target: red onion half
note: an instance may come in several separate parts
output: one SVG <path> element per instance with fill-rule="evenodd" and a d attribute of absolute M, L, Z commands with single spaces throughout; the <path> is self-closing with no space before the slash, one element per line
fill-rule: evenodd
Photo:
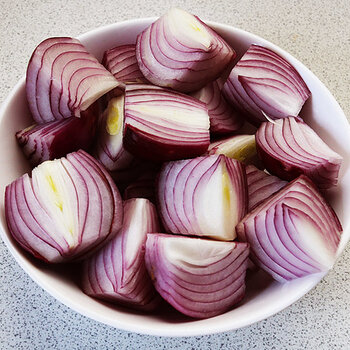
<path fill-rule="evenodd" d="M 112 171 L 124 169 L 130 166 L 134 158 L 129 152 L 124 149 L 123 144 L 124 116 L 124 95 L 120 95 L 119 97 L 113 98 L 109 101 L 108 106 L 101 119 L 98 132 L 94 154 L 95 158 L 99 160 L 106 168 L 107 170 Z"/>
<path fill-rule="evenodd" d="M 84 292 L 90 296 L 145 310 L 151 310 L 156 307 L 160 299 L 153 286 L 150 278 L 147 272 L 144 260 L 146 237 L 147 233 L 158 232 L 159 228 L 157 213 L 154 205 L 146 199 L 139 198 L 127 200 L 124 204 L 124 219 L 122 228 L 118 235 L 98 252 L 84 262 L 82 286 Z"/>
<path fill-rule="evenodd" d="M 27 98 L 30 110 L 34 119 L 38 123 L 43 123 L 62 119 L 74 116 L 79 117 L 81 111 L 85 110 L 100 97 L 117 86 L 119 83 L 98 61 L 95 57 L 91 55 L 81 43 L 76 39 L 65 37 L 59 37 L 57 38 L 50 38 L 45 40 L 39 44 L 33 53 L 28 65 L 26 79 L 26 88 Z"/>
<path fill-rule="evenodd" d="M 246 171 L 248 190 L 249 203 L 248 210 L 249 212 L 258 205 L 270 196 L 279 190 L 287 184 L 287 182 L 282 180 L 277 177 L 273 176 L 262 170 L 257 169 L 254 165 L 246 165 Z"/>
<path fill-rule="evenodd" d="M 267 170 L 271 173 L 285 180 L 291 180 L 302 174 L 306 175 L 322 189 L 327 189 L 337 184 L 339 171 L 342 161 L 342 157 L 328 147 L 316 133 L 305 123 L 300 119 L 291 117 L 272 122 L 266 122 L 261 125 L 256 134 L 256 143 L 259 156 L 262 160 Z"/>
<path fill-rule="evenodd" d="M 81 149 L 88 151 L 94 139 L 96 128 L 96 115 L 83 116 L 80 118 L 73 117 L 62 120 L 55 121 L 37 125 L 33 125 L 16 133 L 17 141 L 26 157 L 33 167 L 34 167 L 46 160 L 50 160 L 62 157 L 71 152 Z"/>
<path fill-rule="evenodd" d="M 23 248 L 38 258 L 50 262 L 57 263 L 79 258 L 99 248 L 115 235 L 121 227 L 123 214 L 121 197 L 113 181 L 101 164 L 82 150 L 69 154 L 64 158 L 45 162 L 33 169 L 31 179 L 27 173 L 6 187 L 5 198 L 5 211 L 7 223 L 10 233 Z"/>
<path fill-rule="evenodd" d="M 341 225 L 334 211 L 313 184 L 306 176 L 302 175 L 267 199 L 246 216 L 237 226 L 239 240 L 249 242 L 251 249 L 251 257 L 256 264 L 269 273 L 277 280 L 283 282 L 330 269 L 334 263 L 342 229 Z"/>
<path fill-rule="evenodd" d="M 224 242 L 162 234 L 147 234 L 145 259 L 147 268 L 157 290 L 163 298 L 179 311 L 188 316 L 198 318 L 208 318 L 222 313 L 230 309 L 244 297 L 245 289 L 245 277 L 249 252 L 249 247 L 247 243 Z"/>
<path fill-rule="evenodd" d="M 223 134 L 232 132 L 238 130 L 243 124 L 243 118 L 241 118 L 238 112 L 227 102 L 225 98 L 221 93 L 220 83 L 216 80 L 208 84 L 198 91 L 190 95 L 194 97 L 205 103 L 207 106 L 210 119 L 210 129 L 211 133 L 219 134 Z"/>
<path fill-rule="evenodd" d="M 220 154 L 219 156 L 210 156 L 172 162 L 164 164 L 158 178 L 157 195 L 159 214 L 167 232 L 211 237 L 221 240 L 233 240 L 236 236 L 235 226 L 245 215 L 248 203 L 245 170 L 243 164 Z"/>
<path fill-rule="evenodd" d="M 134 155 L 147 160 L 162 161 L 195 157 L 202 154 L 207 150 L 209 143 L 209 117 L 205 104 L 192 97 L 170 90 L 154 86 L 133 84 L 126 86 L 125 95 L 125 121 L 124 138 L 123 142 L 126 149 Z"/>
<path fill-rule="evenodd" d="M 235 57 L 235 52 L 218 34 L 204 23 L 197 17 L 177 8 L 173 8 L 151 25 L 138 36 L 136 47 L 136 55 L 140 69 L 146 79 L 156 85 L 167 87 L 183 92 L 188 92 L 195 91 L 203 87 L 208 83 L 220 77 L 221 73 L 232 63 Z"/>
<path fill-rule="evenodd" d="M 211 143 L 208 148 L 208 154 L 211 155 L 218 154 L 222 154 L 230 158 L 236 159 L 244 163 L 248 163 L 254 159 L 257 155 L 256 150 L 255 139 L 255 135 L 236 135 Z"/>
<path fill-rule="evenodd" d="M 135 45 L 123 45 L 107 50 L 104 54 L 103 58 L 102 63 L 113 75 L 118 81 L 126 83 L 148 83 L 147 79 L 143 75 L 140 70 L 136 58 Z"/>
<path fill-rule="evenodd" d="M 246 114 L 249 121 L 258 126 L 262 121 L 266 121 L 266 115 L 272 119 L 284 118 L 290 116 L 297 116 L 306 100 L 310 97 L 311 93 L 302 78 L 292 65 L 276 53 L 267 48 L 253 44 L 231 71 L 229 77 L 224 86 L 223 91 L 228 100 L 237 108 Z"/>

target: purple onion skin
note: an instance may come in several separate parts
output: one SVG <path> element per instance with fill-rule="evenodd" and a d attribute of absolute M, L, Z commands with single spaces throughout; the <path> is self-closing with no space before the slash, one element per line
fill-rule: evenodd
<path fill-rule="evenodd" d="M 337 215 L 310 179 L 302 175 L 254 208 L 236 227 L 239 240 L 250 243 L 251 252 L 250 256 L 254 263 L 267 272 L 276 280 L 283 283 L 298 278 L 330 269 L 334 262 L 342 231 L 342 227 Z"/>
<path fill-rule="evenodd" d="M 247 181 L 249 202 L 248 211 L 249 212 L 273 194 L 278 191 L 288 183 L 274 176 L 268 174 L 264 171 L 260 170 L 253 165 L 247 165 L 246 168 Z"/>
<path fill-rule="evenodd" d="M 252 124 L 258 127 L 262 122 L 266 121 L 266 114 L 271 120 L 293 116 L 297 116 L 306 100 L 311 96 L 311 92 L 295 68 L 284 59 L 276 53 L 269 49 L 255 44 L 252 44 L 246 53 L 238 62 L 232 70 L 223 88 L 223 93 L 231 104 L 243 113 L 244 117 Z M 254 86 L 258 88 L 260 96 L 254 92 Z M 289 107 L 283 100 L 289 99 Z M 265 91 L 261 89 L 261 85 L 266 86 Z M 275 98 L 271 97 L 275 93 Z"/>
<path fill-rule="evenodd" d="M 121 227 L 123 218 L 122 200 L 118 190 L 112 179 L 99 162 L 82 150 L 68 154 L 66 158 L 49 162 L 62 162 L 66 173 L 65 186 L 69 200 L 62 203 L 62 208 L 69 204 L 74 213 L 70 214 L 77 231 L 68 235 L 62 229 L 62 225 L 66 224 L 52 214 L 53 206 L 58 204 L 50 203 L 50 195 L 44 196 L 40 189 L 41 183 L 35 182 L 26 174 L 16 180 L 6 187 L 5 194 L 5 212 L 8 229 L 15 240 L 26 250 L 37 258 L 50 263 L 60 263 L 85 258 L 100 248 L 116 235 Z M 53 192 L 57 187 L 57 183 L 52 182 Z M 68 243 L 71 238 L 74 243 Z M 45 163 L 40 164 L 42 168 Z"/>
<path fill-rule="evenodd" d="M 123 142 L 125 149 L 139 158 L 155 162 L 161 162 L 195 157 L 206 152 L 210 142 L 200 143 L 197 145 L 193 144 L 189 147 L 180 143 L 176 144 L 167 144 L 152 135 L 143 132 L 127 124 L 124 130 L 124 142 Z"/>
<path fill-rule="evenodd" d="M 301 155 L 292 147 L 290 150 L 290 155 L 298 157 L 303 156 L 303 164 L 296 164 L 296 162 L 291 162 L 287 159 L 283 159 L 272 154 L 266 149 L 265 144 L 267 142 L 271 142 L 271 139 L 265 136 L 265 132 L 266 128 L 275 128 L 271 122 L 265 122 L 260 127 L 256 133 L 256 145 L 258 155 L 267 170 L 271 173 L 286 181 L 290 181 L 303 174 L 309 177 L 320 189 L 325 190 L 329 189 L 337 184 L 339 171 L 342 161 L 342 157 L 334 152 L 333 159 L 321 158 L 318 163 L 311 165 L 306 164 L 310 155 L 313 156 L 313 150 L 309 148 L 304 148 Z M 284 140 L 289 146 L 290 138 L 294 138 L 293 134 L 285 130 L 285 126 L 289 125 L 291 122 L 296 123 L 306 130 L 312 130 L 309 126 L 300 119 L 290 117 L 282 120 L 283 125 L 282 129 L 284 133 Z M 319 143 L 325 144 L 316 134 Z M 303 135 L 306 140 L 307 138 Z"/>
<path fill-rule="evenodd" d="M 225 71 L 227 66 L 231 66 L 236 55 L 235 51 L 213 30 L 198 18 L 178 9 L 172 9 L 138 35 L 136 46 L 136 56 L 141 71 L 148 81 L 156 85 L 171 88 L 175 90 L 187 93 L 198 90 L 210 82 L 220 77 Z M 207 50 L 193 41 L 192 46 L 188 43 L 184 44 L 181 35 L 175 35 L 169 28 L 169 16 L 173 15 L 174 11 L 182 13 L 182 17 L 190 15 L 193 21 L 197 21 L 198 25 L 204 27 L 206 31 L 210 36 L 210 45 Z"/>
<path fill-rule="evenodd" d="M 63 157 L 70 152 L 78 151 L 80 149 L 89 152 L 95 137 L 97 123 L 98 111 L 96 103 L 87 110 L 81 113 L 81 118 L 77 118 L 73 117 L 62 120 L 55 121 L 37 125 L 29 130 L 25 129 L 16 133 L 17 142 L 33 168 L 44 161 Z"/>
<path fill-rule="evenodd" d="M 149 234 L 147 237 L 145 259 L 147 269 L 159 294 L 178 311 L 190 317 L 203 319 L 221 314 L 229 310 L 243 299 L 245 292 L 245 276 L 248 263 L 249 245 L 245 243 L 231 242 L 217 242 L 203 239 L 161 234 Z M 170 239 L 185 239 L 187 248 L 199 252 L 198 243 L 205 241 L 208 245 L 217 243 L 232 247 L 225 257 L 214 257 L 208 265 L 190 263 L 192 256 L 183 257 L 182 265 L 175 264 L 167 254 L 168 252 L 165 248 L 165 242 Z M 173 254 L 181 254 L 181 251 L 173 250 Z"/>
<path fill-rule="evenodd" d="M 147 272 L 144 259 L 145 251 L 144 245 L 146 241 L 147 233 L 158 232 L 159 226 L 157 214 L 155 206 L 146 199 L 134 198 L 124 202 L 124 220 L 122 228 L 116 237 L 95 254 L 83 262 L 82 281 L 82 289 L 87 295 L 136 309 L 146 311 L 152 311 L 160 304 L 160 298 L 153 286 L 152 282 Z"/>

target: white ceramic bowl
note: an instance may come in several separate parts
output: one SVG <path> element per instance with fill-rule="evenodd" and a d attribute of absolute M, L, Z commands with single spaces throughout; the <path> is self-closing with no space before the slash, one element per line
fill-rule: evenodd
<path fill-rule="evenodd" d="M 1 236 L 13 256 L 34 281 L 57 299 L 74 310 L 86 316 L 109 325 L 125 330 L 155 335 L 170 336 L 189 336 L 209 334 L 237 329 L 267 318 L 297 301 L 320 281 L 324 274 L 319 274 L 296 280 L 286 284 L 282 284 L 265 280 L 262 272 L 249 277 L 246 297 L 242 303 L 234 309 L 222 315 L 204 320 L 192 320 L 168 309 L 156 314 L 150 315 L 139 313 L 92 299 L 81 292 L 78 283 L 78 277 L 74 269 L 67 270 L 61 266 L 52 267 L 38 261 L 22 250 L 14 241 L 8 232 L 5 220 L 3 199 L 5 186 L 28 170 L 28 165 L 16 144 L 14 133 L 31 124 L 25 98 L 24 77 L 14 88 L 0 110 L 0 162 L 1 166 L 0 183 Z M 301 114 L 304 118 L 332 148 L 344 157 L 339 183 L 338 187 L 328 194 L 328 198 L 343 224 L 344 231 L 339 249 L 341 254 L 350 236 L 349 224 L 350 220 L 350 198 L 350 129 L 346 117 L 333 97 L 325 87 L 308 69 L 292 56 L 264 39 L 241 30 L 222 24 L 207 22 L 234 47 L 239 58 L 252 42 L 261 44 L 274 50 L 287 59 L 299 72 L 312 92 L 312 97 L 306 104 Z M 149 25 L 155 18 L 133 20 L 114 24 L 88 32 L 78 38 L 100 59 L 106 49 L 123 44 L 134 43 L 137 34 Z"/>

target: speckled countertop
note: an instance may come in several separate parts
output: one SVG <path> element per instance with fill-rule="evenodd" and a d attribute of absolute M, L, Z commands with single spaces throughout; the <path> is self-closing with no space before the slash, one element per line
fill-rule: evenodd
<path fill-rule="evenodd" d="M 224 0 L 175 1 L 143 0 L 116 1 L 104 0 L 66 1 L 0 0 L 0 102 L 2 102 L 18 80 L 25 72 L 27 61 L 37 43 L 49 36 L 75 36 L 102 25 L 133 18 L 160 15 L 172 6 L 181 7 L 206 19 L 226 23 L 260 35 L 285 49 L 309 67 L 331 91 L 343 109 L 346 115 L 350 116 L 350 6 L 348 0 L 288 1 L 282 0 L 246 1 Z M 335 267 L 321 283 L 298 302 L 273 317 L 241 330 L 209 336 L 186 338 L 164 338 L 134 334 L 112 328 L 83 317 L 61 304 L 35 284 L 18 265 L 1 241 L 0 246 L 0 349 L 9 349 L 173 349 L 350 349 L 350 245 L 339 259 Z"/>

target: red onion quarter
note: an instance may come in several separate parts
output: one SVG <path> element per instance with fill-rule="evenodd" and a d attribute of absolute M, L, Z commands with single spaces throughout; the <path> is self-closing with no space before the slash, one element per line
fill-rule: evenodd
<path fill-rule="evenodd" d="M 283 282 L 330 269 L 334 263 L 342 229 L 341 225 L 334 211 L 320 193 L 314 184 L 306 176 L 302 175 L 259 205 L 245 217 L 237 226 L 237 231 L 239 239 L 250 244 L 252 261 L 270 274 L 278 281 Z"/>
<path fill-rule="evenodd" d="M 145 259 L 147 268 L 157 290 L 163 298 L 179 311 L 186 315 L 197 318 L 208 318 L 222 313 L 231 308 L 243 298 L 245 291 L 245 277 L 249 252 L 248 244 L 235 242 L 221 242 L 202 239 L 160 234 L 149 234 L 147 238 Z"/>
<path fill-rule="evenodd" d="M 31 179 L 27 173 L 6 187 L 5 198 L 5 212 L 9 231 L 20 245 L 35 256 L 45 261 L 57 263 L 79 258 L 97 249 L 115 235 L 121 227 L 123 214 L 121 197 L 113 181 L 104 168 L 93 158 L 83 151 L 68 154 L 66 158 L 45 162 L 33 169 Z"/>

